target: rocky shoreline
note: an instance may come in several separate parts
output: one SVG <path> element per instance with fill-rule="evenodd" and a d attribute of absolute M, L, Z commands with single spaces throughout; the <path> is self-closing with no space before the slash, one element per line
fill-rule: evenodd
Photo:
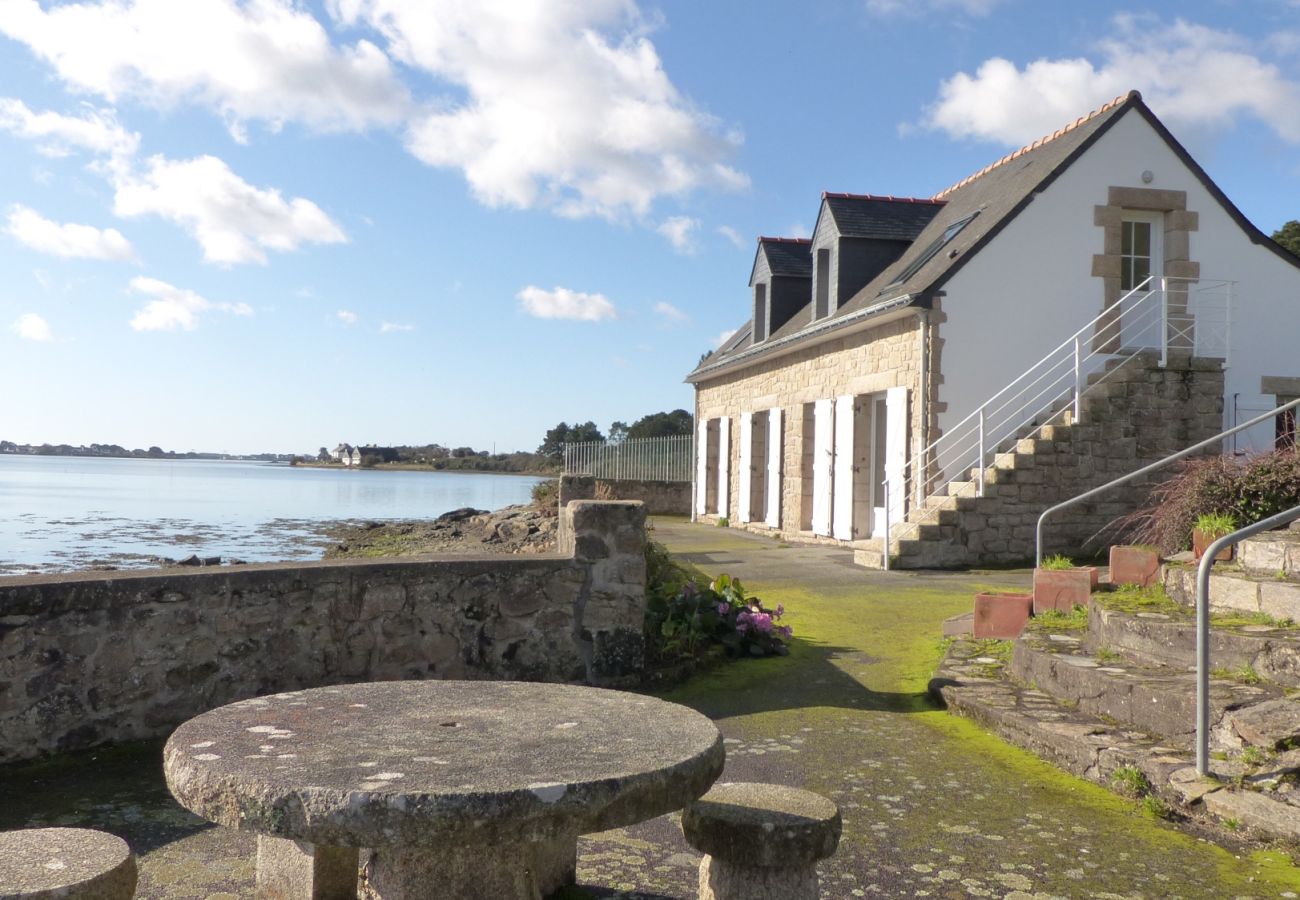
<path fill-rule="evenodd" d="M 460 508 L 428 521 L 373 521 L 347 523 L 328 529 L 326 533 L 336 542 L 324 552 L 324 559 L 348 559 L 456 553 L 469 555 L 498 554 L 528 555 L 554 552 L 556 543 L 557 516 L 554 509 L 528 505 L 516 505 L 494 511 Z"/>

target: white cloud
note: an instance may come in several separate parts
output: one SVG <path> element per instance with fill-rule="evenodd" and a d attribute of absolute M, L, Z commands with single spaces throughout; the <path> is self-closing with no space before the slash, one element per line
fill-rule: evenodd
<path fill-rule="evenodd" d="M 688 321 L 688 315 L 673 305 L 664 301 L 660 301 L 655 304 L 653 308 L 654 313 L 660 316 L 666 320 L 673 323 L 679 323 Z"/>
<path fill-rule="evenodd" d="M 673 216 L 660 223 L 656 230 L 661 235 L 666 238 L 677 252 L 687 254 L 695 253 L 694 235 L 698 230 L 700 224 L 698 220 L 685 216 Z"/>
<path fill-rule="evenodd" d="M 738 329 L 730 329 L 722 332 L 714 339 L 713 344 L 714 351 L 718 349 L 736 334 Z"/>
<path fill-rule="evenodd" d="M 1218 30 L 1179 19 L 1169 24 L 1145 17 L 1119 16 L 1114 19 L 1115 34 L 1099 44 L 1094 58 L 1038 59 L 1019 69 L 1013 62 L 997 57 L 984 61 L 973 75 L 961 72 L 941 84 L 937 100 L 926 111 L 921 124 L 959 138 L 972 137 L 1012 145 L 1022 145 L 1051 132 L 1080 115 L 1136 87 L 1147 102 L 1173 129 L 1224 129 L 1241 116 L 1254 117 L 1289 143 L 1300 143 L 1300 81 L 1254 53 L 1260 45 L 1230 31 Z"/>
<path fill-rule="evenodd" d="M 47 219 L 26 206 L 15 204 L 10 209 L 7 219 L 6 232 L 21 243 L 40 252 L 60 257 L 126 261 L 135 260 L 135 253 L 129 241 L 116 229 L 100 229 L 92 226 L 72 223 L 60 223 Z"/>
<path fill-rule="evenodd" d="M 53 332 L 45 319 L 34 313 L 27 313 L 22 315 L 10 325 L 10 330 L 23 339 L 36 342 L 48 342 L 53 340 Z"/>
<path fill-rule="evenodd" d="M 565 216 L 646 216 L 658 197 L 683 195 L 700 187 L 742 188 L 749 179 L 726 163 L 741 139 L 684 99 L 665 72 L 635 0 L 595 0 L 586 3 L 540 0 L 494 3 L 466 0 L 414 3 L 403 0 L 329 0 L 332 13 L 346 25 L 370 25 L 384 36 L 393 57 L 436 78 L 444 95 L 412 118 L 406 139 L 409 150 L 428 165 L 461 169 L 478 199 L 491 206 L 548 207 Z"/>
<path fill-rule="evenodd" d="M 380 324 L 379 333 L 383 334 L 410 332 L 414 330 L 415 326 L 408 324 L 402 324 L 385 321 Z"/>
<path fill-rule="evenodd" d="M 334 47 L 325 28 L 309 12 L 289 0 L 110 0 L 52 5 L 45 9 L 35 0 L 6 0 L 0 13 L 0 32 L 28 47 L 51 66 L 70 89 L 104 97 L 114 103 L 129 96 L 166 109 L 187 100 L 207 105 L 224 117 L 236 139 L 246 138 L 244 122 L 259 119 L 275 128 L 287 121 L 299 121 L 320 129 L 360 129 L 372 124 L 397 123 L 410 102 L 385 53 L 364 39 L 349 47 Z"/>
<path fill-rule="evenodd" d="M 346 325 L 353 325 L 358 321 L 358 317 L 356 313 L 348 310 L 339 310 L 336 314 L 337 319 L 344 323 Z"/>
<path fill-rule="evenodd" d="M 530 285 L 521 290 L 516 296 L 527 313 L 537 318 L 588 321 L 598 321 L 617 318 L 617 314 L 614 305 L 602 294 L 577 292 L 561 287 L 557 287 L 549 291 Z"/>
<path fill-rule="evenodd" d="M 810 238 L 811 232 L 808 226 L 801 222 L 794 222 L 787 229 L 787 235 L 794 238 Z"/>
<path fill-rule="evenodd" d="M 986 16 L 999 6 L 1004 5 L 1008 0 L 866 0 L 866 9 L 869 14 L 880 16 L 904 15 L 911 16 L 941 14 L 951 11 L 957 11 L 970 16 L 979 17 Z"/>
<path fill-rule="evenodd" d="M 65 156 L 75 148 L 115 157 L 133 156 L 139 146 L 139 135 L 128 131 L 119 124 L 112 110 L 87 109 L 81 116 L 68 116 L 50 111 L 34 112 L 21 101 L 13 98 L 0 98 L 0 129 L 39 143 L 41 152 L 50 156 Z"/>
<path fill-rule="evenodd" d="M 277 189 L 253 187 L 232 171 L 223 160 L 207 155 L 187 160 L 171 160 L 158 156 L 151 157 L 142 171 L 120 172 L 114 176 L 116 190 L 114 211 L 125 218 L 156 214 L 183 227 L 201 244 L 205 261 L 226 264 L 267 261 L 265 250 L 291 251 L 306 243 L 341 243 L 349 240 L 341 228 L 313 202 L 297 196 L 286 201 Z"/>
<path fill-rule="evenodd" d="M 182 330 L 191 331 L 198 327 L 200 314 L 207 311 L 214 310 L 242 316 L 251 316 L 254 312 L 247 303 L 216 303 L 209 301 L 193 291 L 176 287 L 160 280 L 146 277 L 137 277 L 130 280 L 131 291 L 153 298 L 135 314 L 130 323 L 131 328 L 137 331 L 165 331 Z"/>
<path fill-rule="evenodd" d="M 738 249 L 746 249 L 747 243 L 741 235 L 735 228 L 725 225 L 717 227 L 717 233 L 724 237 Z"/>

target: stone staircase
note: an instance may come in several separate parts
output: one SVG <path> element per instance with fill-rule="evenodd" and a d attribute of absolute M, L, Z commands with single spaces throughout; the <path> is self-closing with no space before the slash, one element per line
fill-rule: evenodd
<path fill-rule="evenodd" d="M 1228 830 L 1270 839 L 1300 841 L 1300 531 L 1286 530 L 1262 535 L 1239 544 L 1239 563 L 1217 563 L 1211 585 L 1211 779 L 1200 778 L 1195 771 L 1193 749 L 1196 706 L 1194 596 L 1194 571 L 1189 560 L 1171 560 L 1161 568 L 1161 583 L 1145 589 L 1102 584 L 1085 612 L 1032 619 L 1020 638 L 1011 642 L 977 641 L 968 636 L 956 638 L 930 688 L 949 707 L 1072 772 L 1111 787 L 1156 798 L 1147 802 L 1175 817 L 1214 821 Z"/>
<path fill-rule="evenodd" d="M 983 469 L 974 467 L 908 511 L 906 520 L 890 539 L 891 566 L 899 568 L 946 568 L 1019 562 L 1032 557 L 1036 522 L 1044 509 L 1211 436 L 1222 428 L 1222 370 L 1219 361 L 1177 358 L 1160 368 L 1154 354 L 1144 352 L 1130 358 L 1110 360 L 1102 371 L 1092 374 L 1081 400 L 1080 422 L 1070 423 L 1067 411 L 1050 416 L 1057 424 L 1027 426 L 1025 436 L 1006 442 Z M 1104 526 L 1132 510 L 1145 494 L 1141 483 L 1072 510 L 1069 519 L 1052 525 L 1053 548 L 1078 554 Z M 854 563 L 869 568 L 883 568 L 885 548 L 882 538 L 853 541 Z"/>

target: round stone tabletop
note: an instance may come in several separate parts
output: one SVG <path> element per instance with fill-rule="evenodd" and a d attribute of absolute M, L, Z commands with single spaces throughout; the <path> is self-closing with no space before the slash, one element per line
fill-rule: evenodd
<path fill-rule="evenodd" d="M 0 897 L 48 900 L 59 898 L 130 898 L 138 881 L 134 857 L 125 841 L 113 835 L 94 830 L 75 828 L 40 828 L 0 832 Z"/>
<path fill-rule="evenodd" d="M 710 719 L 685 707 L 631 693 L 551 684 L 474 681 L 410 681 L 343 685 L 268 696 L 220 707 L 184 723 L 169 738 L 163 755 L 170 790 L 185 807 L 217 824 L 320 844 L 359 847 L 545 839 L 632 824 L 675 810 L 704 793 L 723 770 L 724 752 L 720 734 Z"/>

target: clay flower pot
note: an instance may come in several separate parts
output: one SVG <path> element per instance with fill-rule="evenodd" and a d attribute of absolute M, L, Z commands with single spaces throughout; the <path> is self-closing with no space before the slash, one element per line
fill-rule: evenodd
<path fill-rule="evenodd" d="M 973 620 L 973 636 L 977 639 L 991 638 L 998 639 L 1013 639 L 1019 637 L 1029 619 L 1033 603 L 1033 595 L 1026 593 L 990 593 L 977 593 L 975 600 Z"/>
<path fill-rule="evenodd" d="M 1193 549 L 1195 561 L 1199 561 L 1212 543 L 1223 535 L 1207 533 L 1199 529 L 1193 529 Z M 1233 559 L 1235 546 L 1229 545 L 1219 552 L 1215 561 L 1229 561 Z"/>
<path fill-rule="evenodd" d="M 1075 567 L 1066 569 L 1035 569 L 1033 581 L 1033 613 L 1037 616 L 1050 609 L 1069 612 L 1076 606 L 1088 607 L 1091 593 L 1097 582 L 1097 569 L 1093 567 Z"/>

